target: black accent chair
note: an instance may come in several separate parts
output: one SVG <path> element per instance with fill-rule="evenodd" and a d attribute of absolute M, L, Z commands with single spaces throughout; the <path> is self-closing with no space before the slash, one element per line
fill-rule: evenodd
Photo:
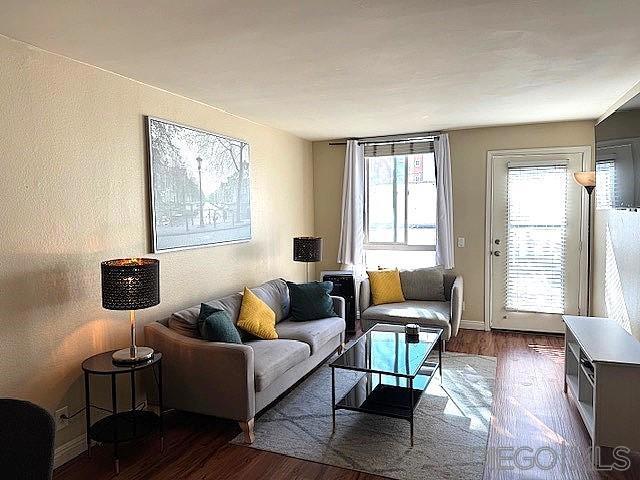
<path fill-rule="evenodd" d="M 10 480 L 46 480 L 52 478 L 54 454 L 55 422 L 51 414 L 42 408 L 32 403 L 20 400 L 4 398 L 0 400 L 0 478 Z"/>

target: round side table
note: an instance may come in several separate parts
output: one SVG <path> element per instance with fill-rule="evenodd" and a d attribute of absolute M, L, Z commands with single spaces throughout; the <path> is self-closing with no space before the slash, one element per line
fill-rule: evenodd
<path fill-rule="evenodd" d="M 113 363 L 112 358 L 114 350 L 95 355 L 86 359 L 82 364 L 82 369 L 84 373 L 85 395 L 85 406 L 87 437 L 87 449 L 89 457 L 91 456 L 91 440 L 101 443 L 112 443 L 114 447 L 114 462 L 116 473 L 119 473 L 118 444 L 143 437 L 158 429 L 160 433 L 161 445 L 163 451 L 163 424 L 162 419 L 163 407 L 162 384 L 162 354 L 158 351 L 147 361 L 130 365 L 117 365 Z M 111 376 L 111 395 L 112 407 L 111 414 L 91 424 L 91 407 L 105 410 L 91 404 L 89 376 L 93 375 Z M 152 368 L 158 390 L 159 414 L 150 411 L 138 410 L 136 404 L 135 373 L 148 368 Z M 116 376 L 121 374 L 130 375 L 131 405 L 130 410 L 118 412 L 117 403 Z"/>

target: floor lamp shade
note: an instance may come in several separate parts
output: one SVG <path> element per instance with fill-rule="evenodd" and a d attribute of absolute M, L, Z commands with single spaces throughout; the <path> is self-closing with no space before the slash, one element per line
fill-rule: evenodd
<path fill-rule="evenodd" d="M 322 238 L 318 237 L 296 237 L 293 241 L 293 260 L 300 262 L 318 262 L 322 260 Z"/>
<path fill-rule="evenodd" d="M 577 183 L 585 188 L 590 195 L 596 185 L 596 171 L 584 171 L 582 172 L 578 172 L 574 173 L 574 179 Z"/>
<path fill-rule="evenodd" d="M 159 261 L 151 258 L 133 258 L 129 259 L 118 259 L 101 262 L 102 294 L 102 307 L 111 310 L 130 310 L 131 346 L 126 349 L 119 350 L 113 354 L 114 361 L 118 363 L 135 363 L 147 360 L 153 356 L 153 349 L 146 347 L 136 347 L 135 342 L 135 310 L 147 308 L 158 305 L 160 301 L 159 278 Z"/>
<path fill-rule="evenodd" d="M 309 282 L 309 262 L 318 262 L 322 260 L 322 237 L 295 237 L 293 240 L 293 260 L 299 262 L 307 262 L 307 269 L 306 278 Z"/>

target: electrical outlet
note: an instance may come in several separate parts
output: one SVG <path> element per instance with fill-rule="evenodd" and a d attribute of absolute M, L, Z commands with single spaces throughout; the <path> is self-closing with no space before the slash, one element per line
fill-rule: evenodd
<path fill-rule="evenodd" d="M 460 248 L 464 248 L 466 243 L 466 241 L 465 237 L 458 237 L 457 240 L 457 246 Z"/>
<path fill-rule="evenodd" d="M 62 430 L 69 425 L 69 410 L 67 405 L 55 412 L 55 417 L 56 431 Z"/>
<path fill-rule="evenodd" d="M 466 310 L 465 309 L 465 303 L 463 299 L 462 304 L 462 311 Z"/>

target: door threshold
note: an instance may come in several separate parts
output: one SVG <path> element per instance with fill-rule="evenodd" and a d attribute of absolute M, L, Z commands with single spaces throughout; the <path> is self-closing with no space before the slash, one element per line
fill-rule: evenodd
<path fill-rule="evenodd" d="M 494 332 L 503 333 L 515 333 L 519 334 L 538 335 L 555 336 L 560 337 L 564 337 L 565 334 L 561 332 L 549 332 L 529 330 L 506 329 L 502 328 L 497 328 L 491 327 L 490 331 Z"/>

